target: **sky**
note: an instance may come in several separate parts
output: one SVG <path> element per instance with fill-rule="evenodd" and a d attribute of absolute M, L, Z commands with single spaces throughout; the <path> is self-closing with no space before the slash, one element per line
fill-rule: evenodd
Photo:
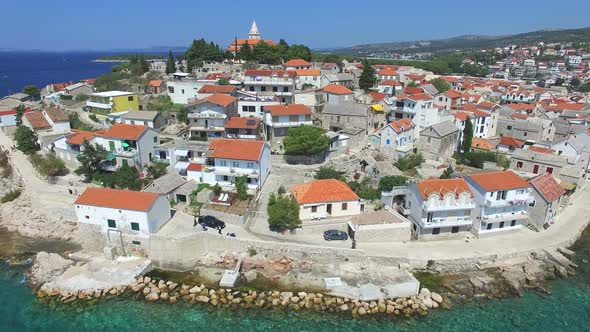
<path fill-rule="evenodd" d="M 514 0 L 510 1 L 500 0 L 489 1 L 471 0 L 358 1 L 342 0 L 337 1 L 319 0 L 275 1 L 261 0 L 236 1 L 186 0 L 105 0 L 93 1 L 1 0 L 0 5 L 2 16 L 0 23 L 0 49 L 33 49 L 57 51 L 86 49 L 93 50 L 134 49 L 162 46 L 188 46 L 192 40 L 202 38 L 226 46 L 236 36 L 246 38 L 253 20 L 257 22 L 263 38 L 277 41 L 282 37 L 290 43 L 301 43 L 316 49 L 382 42 L 438 39 L 462 35 L 505 35 L 551 28 L 575 28 L 590 27 L 590 1 L 586 0 Z"/>

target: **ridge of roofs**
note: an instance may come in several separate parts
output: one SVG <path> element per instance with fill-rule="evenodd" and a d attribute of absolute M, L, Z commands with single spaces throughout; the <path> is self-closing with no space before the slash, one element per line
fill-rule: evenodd
<path fill-rule="evenodd" d="M 524 180 L 515 173 L 509 170 L 503 171 L 475 174 L 469 176 L 472 180 L 485 190 L 490 191 L 509 190 L 523 188 L 528 188 L 530 187 L 529 183 Z"/>
<path fill-rule="evenodd" d="M 486 150 L 488 151 L 494 149 L 495 146 L 489 141 L 483 138 L 475 137 L 473 137 L 472 140 L 472 146 L 478 149 L 482 150 Z"/>
<path fill-rule="evenodd" d="M 319 69 L 297 69 L 295 71 L 298 77 L 299 76 L 320 76 L 321 74 L 321 70 Z"/>
<path fill-rule="evenodd" d="M 149 211 L 149 210 L 159 196 L 157 193 L 143 192 L 106 188 L 99 188 L 89 187 L 78 197 L 74 204 L 79 205 L 87 205 L 108 208 L 141 211 Z"/>
<path fill-rule="evenodd" d="M 339 180 L 333 179 L 324 179 L 320 180 L 315 180 L 292 186 L 291 190 L 298 204 L 307 204 L 325 202 L 329 202 L 348 201 L 359 200 L 359 198 L 347 184 Z"/>
<path fill-rule="evenodd" d="M 258 161 L 264 147 L 265 141 L 238 139 L 230 139 L 220 138 L 211 140 L 210 147 L 209 145 L 210 156 L 214 158 Z"/>
<path fill-rule="evenodd" d="M 258 129 L 258 128 L 260 124 L 260 119 L 256 117 L 232 117 L 226 122 L 225 127 L 226 128 L 250 129 Z"/>
<path fill-rule="evenodd" d="M 372 97 L 373 101 L 378 102 L 384 99 L 387 95 L 385 94 L 374 91 L 373 91 L 368 94 Z"/>
<path fill-rule="evenodd" d="M 55 107 L 50 107 L 45 109 L 45 112 L 50 119 L 54 122 L 60 122 L 69 121 L 69 118 L 65 111 Z"/>
<path fill-rule="evenodd" d="M 308 115 L 313 113 L 310 108 L 303 104 L 278 104 L 276 105 L 270 105 L 264 106 L 264 112 L 270 112 L 273 116 L 288 115 Z"/>
<path fill-rule="evenodd" d="M 203 168 L 203 164 L 195 163 L 190 163 L 188 167 L 187 166 L 187 171 L 201 171 Z"/>
<path fill-rule="evenodd" d="M 104 133 L 103 131 L 91 132 L 93 131 L 85 131 L 72 129 L 72 133 L 67 135 L 66 136 L 66 142 L 72 144 L 81 145 L 84 141 L 88 141 L 92 140 L 95 136 Z"/>
<path fill-rule="evenodd" d="M 453 193 L 457 196 L 462 193 L 465 192 L 469 193 L 472 198 L 473 194 L 467 182 L 462 178 L 453 178 L 451 179 L 430 179 L 422 181 L 417 185 L 423 199 L 427 199 L 427 197 L 434 193 L 442 197 L 449 193 Z"/>
<path fill-rule="evenodd" d="M 550 149 L 542 147 L 536 146 L 529 146 L 528 150 L 529 150 L 541 153 L 550 154 L 554 154 L 554 152 Z"/>
<path fill-rule="evenodd" d="M 560 197 L 565 194 L 565 190 L 561 186 L 554 178 L 551 173 L 544 173 L 532 179 L 529 182 L 543 197 L 547 202 L 552 202 L 556 200 Z"/>
<path fill-rule="evenodd" d="M 163 81 L 161 80 L 150 80 L 148 86 L 151 87 L 160 87 L 162 85 Z"/>
<path fill-rule="evenodd" d="M 385 81 L 381 81 L 378 85 L 387 86 L 401 86 L 403 85 L 399 82 L 395 80 L 383 80 Z"/>
<path fill-rule="evenodd" d="M 216 93 L 196 101 L 194 104 L 199 104 L 207 102 L 210 102 L 221 106 L 226 107 L 237 100 L 237 98 L 230 95 L 218 93 Z"/>
<path fill-rule="evenodd" d="M 25 113 L 24 116 L 33 129 L 37 129 L 50 128 L 51 124 L 49 123 L 45 117 L 41 112 L 36 111 L 34 112 Z"/>
<path fill-rule="evenodd" d="M 0 116 L 15 115 L 16 115 L 16 111 L 15 109 L 12 109 L 8 110 L 4 110 L 0 111 Z M 29 108 L 27 108 L 24 110 L 24 114 L 28 113 L 33 112 L 33 110 Z"/>
<path fill-rule="evenodd" d="M 353 91 L 342 85 L 336 84 L 328 84 L 322 88 L 323 91 L 327 93 L 340 95 L 353 94 Z"/>
<path fill-rule="evenodd" d="M 283 64 L 283 66 L 287 67 L 290 66 L 311 66 L 311 63 L 306 61 L 303 59 L 292 59 Z"/>
<path fill-rule="evenodd" d="M 500 139 L 499 144 L 511 146 L 521 147 L 524 145 L 524 141 L 511 137 L 507 136 L 502 136 Z"/>
<path fill-rule="evenodd" d="M 120 124 L 113 124 L 111 127 L 100 134 L 100 135 L 105 137 L 122 139 L 133 140 L 137 140 L 148 127 L 142 125 Z"/>
<path fill-rule="evenodd" d="M 415 124 L 408 118 L 405 118 L 392 122 L 389 124 L 394 130 L 395 131 L 399 133 L 399 132 L 408 130 L 412 128 L 415 128 Z"/>
<path fill-rule="evenodd" d="M 198 93 L 205 94 L 229 94 L 235 91 L 235 87 L 230 85 L 203 85 L 198 91 Z"/>

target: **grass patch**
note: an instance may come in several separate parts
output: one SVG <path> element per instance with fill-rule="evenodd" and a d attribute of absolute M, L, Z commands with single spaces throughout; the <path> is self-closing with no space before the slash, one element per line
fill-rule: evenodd
<path fill-rule="evenodd" d="M 81 121 L 78 114 L 76 113 L 71 113 L 69 116 L 69 120 L 71 128 L 74 129 L 86 131 L 91 131 L 94 129 L 93 126 L 87 124 Z"/>
<path fill-rule="evenodd" d="M 0 203 L 5 203 L 10 202 L 18 198 L 21 194 L 21 190 L 19 189 L 14 189 L 16 190 L 12 190 L 0 198 Z"/>

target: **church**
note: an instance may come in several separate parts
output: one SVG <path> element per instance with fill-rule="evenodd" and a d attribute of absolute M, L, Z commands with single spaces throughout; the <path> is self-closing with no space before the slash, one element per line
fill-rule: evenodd
<path fill-rule="evenodd" d="M 227 50 L 235 53 L 239 51 L 243 45 L 247 44 L 251 46 L 256 44 L 261 41 L 262 41 L 260 32 L 259 31 L 255 20 L 252 25 L 250 30 L 248 39 L 237 39 L 233 40 Z M 269 40 L 264 40 L 264 42 L 270 45 L 276 45 L 275 41 Z"/>

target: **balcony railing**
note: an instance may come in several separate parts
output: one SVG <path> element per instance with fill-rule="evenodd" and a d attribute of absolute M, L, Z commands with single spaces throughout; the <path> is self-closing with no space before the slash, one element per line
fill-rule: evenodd
<path fill-rule="evenodd" d="M 225 131 L 225 129 L 224 127 L 216 126 L 191 126 L 190 129 L 190 131 L 203 131 L 212 132 Z"/>
<path fill-rule="evenodd" d="M 471 225 L 473 222 L 472 218 L 468 216 L 464 217 L 455 217 L 437 218 L 433 218 L 432 221 L 428 222 L 423 219 L 421 223 L 424 228 L 450 227 L 457 226 L 464 226 Z"/>
<path fill-rule="evenodd" d="M 491 207 L 512 206 L 523 206 L 527 205 L 531 202 L 530 201 L 528 196 L 524 197 L 518 197 L 514 199 L 508 200 L 497 200 L 494 198 L 486 198 L 485 203 L 486 206 Z"/>
<path fill-rule="evenodd" d="M 519 211 L 517 212 L 511 213 L 507 213 L 488 215 L 484 215 L 481 219 L 485 222 L 491 222 L 489 223 L 498 222 L 512 220 L 520 220 L 525 219 L 529 216 L 527 211 Z"/>
<path fill-rule="evenodd" d="M 314 123 L 311 121 L 291 121 L 287 122 L 272 122 L 271 125 L 273 127 L 278 127 L 276 128 L 283 127 L 295 127 L 303 125 L 311 126 Z"/>
<path fill-rule="evenodd" d="M 240 176 L 245 175 L 251 178 L 258 178 L 259 174 L 257 170 L 255 169 L 234 168 L 232 167 L 229 168 L 225 167 L 208 167 L 208 171 L 212 171 L 217 175 Z"/>
<path fill-rule="evenodd" d="M 256 139 L 257 137 L 256 135 L 242 134 L 227 134 L 226 136 L 227 138 L 240 139 Z"/>
<path fill-rule="evenodd" d="M 427 201 L 423 203 L 423 207 L 424 211 L 432 212 L 435 211 L 442 211 L 463 210 L 468 210 L 472 209 L 476 207 L 476 204 L 473 202 L 465 204 L 457 203 L 457 202 L 450 204 L 438 205 L 440 206 L 433 205 L 429 205 Z"/>
<path fill-rule="evenodd" d="M 117 149 L 113 151 L 115 155 L 126 157 L 133 157 L 137 155 L 138 154 L 138 150 L 136 149 Z"/>

